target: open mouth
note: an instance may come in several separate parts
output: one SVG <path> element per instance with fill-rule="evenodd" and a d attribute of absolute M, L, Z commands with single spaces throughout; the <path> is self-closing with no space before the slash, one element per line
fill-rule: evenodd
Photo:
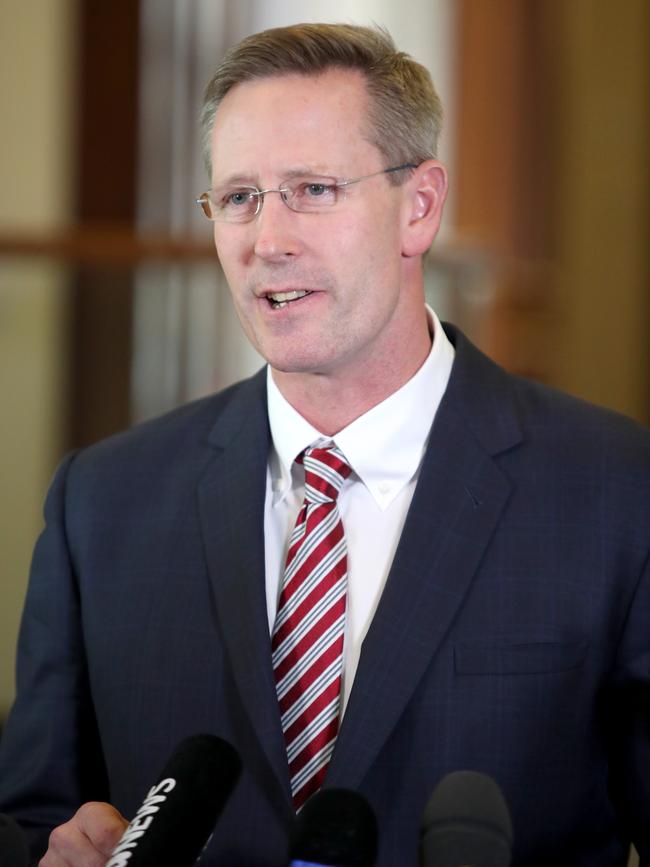
<path fill-rule="evenodd" d="M 273 309 L 280 309 L 291 303 L 301 299 L 313 293 L 308 290 L 294 290 L 287 292 L 282 292 L 270 293 L 266 296 L 267 300 Z"/>

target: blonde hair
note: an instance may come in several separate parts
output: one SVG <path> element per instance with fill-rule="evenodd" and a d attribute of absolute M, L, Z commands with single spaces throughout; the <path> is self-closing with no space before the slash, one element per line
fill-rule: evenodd
<path fill-rule="evenodd" d="M 306 23 L 271 29 L 249 36 L 227 52 L 206 87 L 200 117 L 204 161 L 211 174 L 210 143 L 215 114 L 221 101 L 231 88 L 240 83 L 262 78 L 292 74 L 315 76 L 333 68 L 357 70 L 365 77 L 369 99 L 366 137 L 385 157 L 387 166 L 411 163 L 416 165 L 435 156 L 442 123 L 442 107 L 428 70 L 405 53 L 397 51 L 392 38 L 385 29 L 343 24 Z M 398 184 L 402 181 L 391 174 L 391 182 Z"/>

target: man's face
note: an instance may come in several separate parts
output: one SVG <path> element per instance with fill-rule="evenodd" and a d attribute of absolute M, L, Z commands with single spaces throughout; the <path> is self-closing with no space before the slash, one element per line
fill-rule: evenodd
<path fill-rule="evenodd" d="M 387 176 L 381 175 L 346 188 L 345 200 L 327 213 L 297 213 L 290 210 L 276 193 L 266 194 L 261 212 L 249 224 L 214 223 L 215 243 L 241 323 L 250 341 L 276 371 L 350 376 L 379 374 L 395 352 L 404 351 L 413 314 L 423 316 L 421 293 L 403 291 L 401 236 L 406 211 L 404 187 L 391 186 Z M 333 70 L 317 77 L 281 76 L 238 84 L 226 95 L 216 114 L 212 139 L 213 189 L 231 182 L 275 189 L 298 173 L 346 180 L 386 168 L 380 152 L 363 137 L 363 126 L 367 108 L 365 83 L 359 74 L 349 71 Z M 271 294 L 292 292 L 309 293 L 281 306 L 272 304 Z"/>

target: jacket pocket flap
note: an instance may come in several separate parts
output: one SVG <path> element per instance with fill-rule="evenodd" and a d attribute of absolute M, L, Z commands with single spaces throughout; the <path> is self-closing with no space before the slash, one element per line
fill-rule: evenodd
<path fill-rule="evenodd" d="M 509 643 L 503 642 L 498 644 L 470 643 L 456 645 L 454 649 L 454 665 L 456 674 L 469 675 L 494 674 L 499 675 L 536 674 L 566 671 L 580 666 L 584 660 L 587 648 L 587 642 L 562 643 L 558 642 L 541 642 Z"/>

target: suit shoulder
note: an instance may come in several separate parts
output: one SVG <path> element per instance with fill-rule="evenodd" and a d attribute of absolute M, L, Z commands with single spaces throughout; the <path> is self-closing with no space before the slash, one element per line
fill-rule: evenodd
<path fill-rule="evenodd" d="M 592 446 L 610 446 L 616 450 L 621 458 L 633 457 L 644 463 L 646 469 L 650 471 L 650 429 L 621 413 L 589 402 L 543 384 L 527 380 L 521 377 L 505 373 L 510 380 L 524 427 L 532 433 L 573 440 L 588 452 Z"/>
<path fill-rule="evenodd" d="M 541 383 L 526 379 L 506 371 L 478 350 L 455 328 L 451 332 L 456 349 L 456 358 L 448 391 L 450 403 L 489 450 L 495 453 L 522 442 L 531 447 L 539 447 L 550 461 L 554 456 L 578 463 L 600 461 L 650 474 L 650 429 L 617 412 L 588 402 Z"/>
<path fill-rule="evenodd" d="M 224 420 L 234 428 L 246 422 L 246 414 L 265 411 L 265 374 L 261 371 L 250 379 L 239 382 L 215 394 L 187 403 L 153 419 L 145 421 L 78 451 L 73 462 L 74 475 L 127 471 L 132 467 L 163 467 L 169 470 L 174 462 L 202 452 L 209 447 L 213 432 Z"/>

